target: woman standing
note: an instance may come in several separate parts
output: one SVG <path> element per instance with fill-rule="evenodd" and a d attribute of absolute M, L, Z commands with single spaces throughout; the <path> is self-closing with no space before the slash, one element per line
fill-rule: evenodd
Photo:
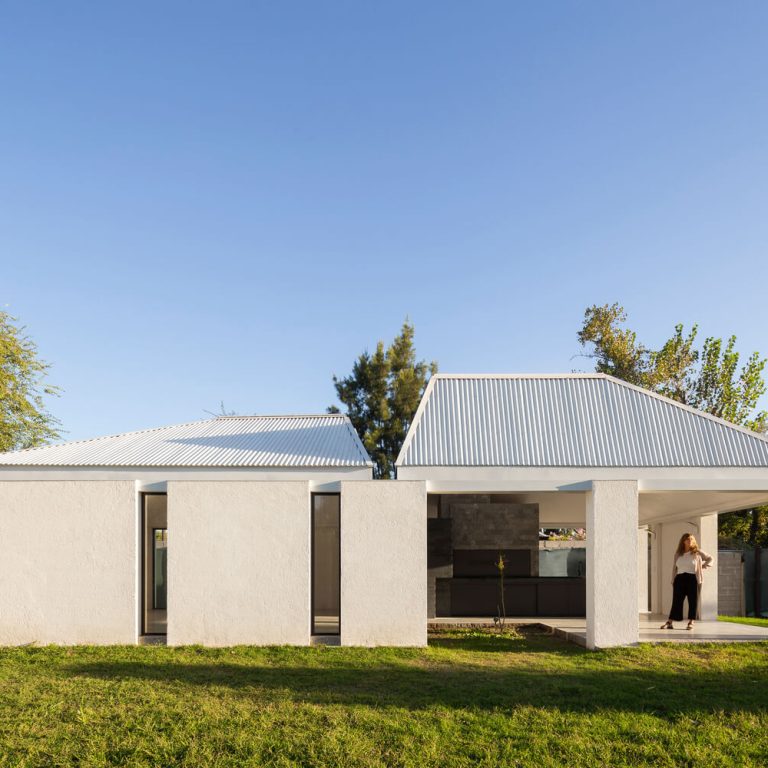
<path fill-rule="evenodd" d="M 713 558 L 699 549 L 695 538 L 692 534 L 686 533 L 681 538 L 675 554 L 673 566 L 673 599 L 668 621 L 660 629 L 673 629 L 673 621 L 683 621 L 683 602 L 687 597 L 688 603 L 688 622 L 687 629 L 692 631 L 697 614 L 700 588 L 703 580 L 702 571 L 711 565 Z"/>

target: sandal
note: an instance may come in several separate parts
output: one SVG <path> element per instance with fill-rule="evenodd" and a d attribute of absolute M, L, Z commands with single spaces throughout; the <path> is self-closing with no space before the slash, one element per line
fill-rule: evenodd
<path fill-rule="evenodd" d="M 693 621 L 689 621 L 687 626 L 686 629 L 689 630 L 693 630 L 694 626 L 694 622 Z"/>
<path fill-rule="evenodd" d="M 673 629 L 673 625 L 671 621 L 668 621 L 659 628 L 663 630 L 666 629 Z"/>

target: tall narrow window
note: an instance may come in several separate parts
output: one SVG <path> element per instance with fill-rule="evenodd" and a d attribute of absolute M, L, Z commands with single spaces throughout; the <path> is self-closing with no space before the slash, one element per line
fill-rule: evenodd
<path fill-rule="evenodd" d="M 167 516 L 167 495 L 158 493 L 144 493 L 143 498 L 143 585 L 142 593 L 143 601 L 143 634 L 167 634 L 167 592 L 168 576 L 167 565 L 168 543 Z"/>
<path fill-rule="evenodd" d="M 312 633 L 316 635 L 334 635 L 340 633 L 340 494 L 313 494 L 312 499 Z"/>
<path fill-rule="evenodd" d="M 167 610 L 167 528 L 153 528 L 153 609 Z"/>

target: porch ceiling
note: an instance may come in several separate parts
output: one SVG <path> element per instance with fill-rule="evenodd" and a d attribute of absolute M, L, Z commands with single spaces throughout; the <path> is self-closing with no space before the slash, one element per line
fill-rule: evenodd
<path fill-rule="evenodd" d="M 768 503 L 768 492 L 740 491 L 649 491 L 640 493 L 639 504 L 639 519 L 641 524 L 668 519 L 690 516 L 741 510 Z"/>

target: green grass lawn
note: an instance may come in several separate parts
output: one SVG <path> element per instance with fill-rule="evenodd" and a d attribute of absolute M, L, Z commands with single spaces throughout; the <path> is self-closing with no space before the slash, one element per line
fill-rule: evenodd
<path fill-rule="evenodd" d="M 739 617 L 725 616 L 718 616 L 719 621 L 744 624 L 768 628 L 768 619 L 762 618 Z"/>
<path fill-rule="evenodd" d="M 473 631 L 445 633 L 432 637 L 428 649 L 252 648 L 221 649 L 146 647 L 0 649 L 0 766 L 342 766 L 635 766 L 764 766 L 768 749 L 768 644 L 646 646 L 592 653 L 534 630 L 503 637 Z"/>

